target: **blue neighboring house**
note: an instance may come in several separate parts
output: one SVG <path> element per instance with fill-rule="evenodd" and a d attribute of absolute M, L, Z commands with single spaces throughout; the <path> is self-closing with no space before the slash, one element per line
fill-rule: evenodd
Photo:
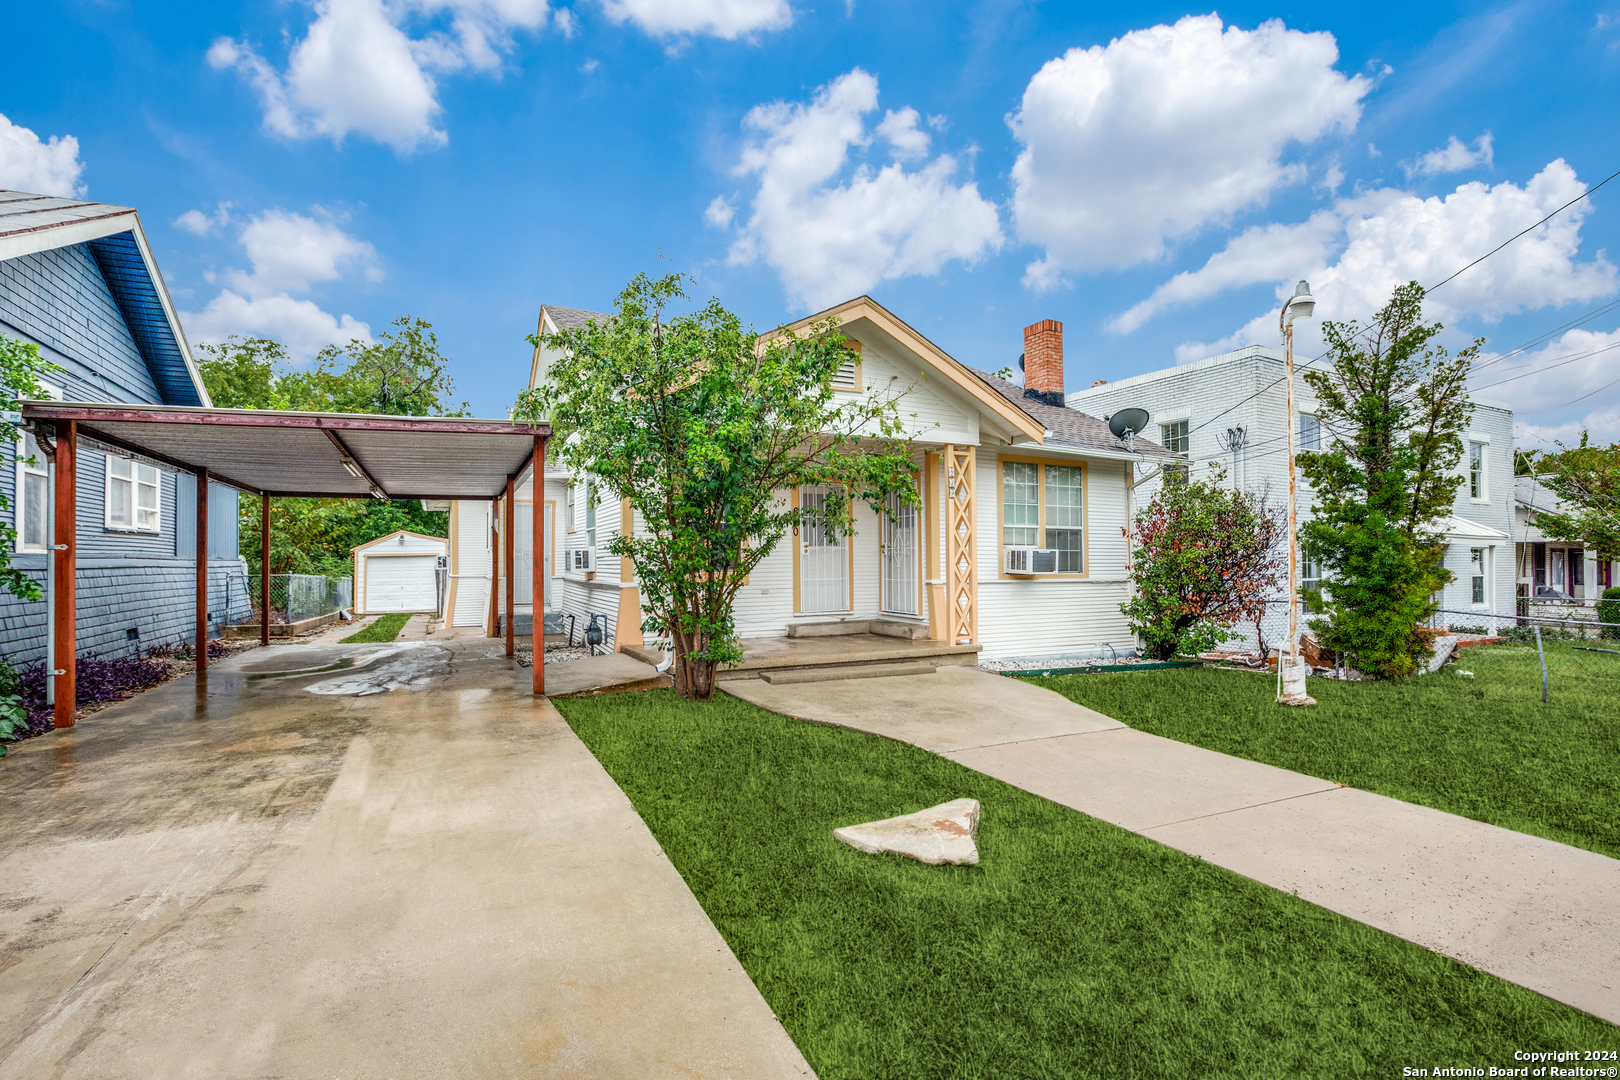
<path fill-rule="evenodd" d="M 48 378 L 50 395 L 64 401 L 195 406 L 211 404 L 134 208 L 0 190 L 0 334 L 39 344 L 41 354 L 64 370 Z M 120 655 L 157 643 L 191 640 L 195 627 L 195 478 L 81 436 L 78 461 L 77 615 L 80 654 Z M 49 553 L 46 515 L 52 494 L 44 462 L 28 437 L 0 461 L 0 488 L 10 499 L 19 548 L 13 563 L 44 581 Z M 238 557 L 236 490 L 214 483 L 209 493 L 210 614 L 215 623 L 248 621 L 247 565 Z M 0 593 L 0 650 L 20 666 L 45 658 L 47 607 Z"/>

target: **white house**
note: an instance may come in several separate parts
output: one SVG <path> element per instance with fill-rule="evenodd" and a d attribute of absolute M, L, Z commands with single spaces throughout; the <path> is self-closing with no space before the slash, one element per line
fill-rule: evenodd
<path fill-rule="evenodd" d="M 405 530 L 399 530 L 353 548 L 353 594 L 356 613 L 366 615 L 396 612 L 431 612 L 437 609 L 440 566 L 447 553 L 447 540 Z"/>
<path fill-rule="evenodd" d="M 1166 446 L 1189 454 L 1192 469 L 1216 460 L 1224 465 L 1230 482 L 1247 490 L 1267 493 L 1277 506 L 1287 505 L 1287 428 L 1283 354 L 1278 349 L 1253 345 L 1209 358 L 1111 382 L 1100 381 L 1066 396 L 1069 407 L 1103 415 L 1128 407 L 1146 408 L 1151 415 L 1147 436 Z M 1455 577 L 1442 596 L 1440 608 L 1450 611 L 1511 614 L 1514 596 L 1513 539 L 1514 522 L 1512 412 L 1510 405 L 1476 398 L 1452 512 L 1443 526 L 1448 542 L 1444 561 Z M 1300 374 L 1303 366 L 1296 356 L 1295 390 L 1297 449 L 1320 449 L 1322 438 L 1314 394 Z M 1310 488 L 1301 482 L 1298 497 L 1301 522 L 1308 519 L 1312 503 Z M 1301 569 L 1308 586 L 1321 578 L 1308 564 Z M 1150 496 L 1160 482 L 1155 477 L 1142 486 L 1144 497 Z"/>
<path fill-rule="evenodd" d="M 1024 330 L 1028 390 L 967 367 L 869 297 L 862 296 L 793 324 L 790 333 L 835 316 L 861 358 L 841 373 L 834 387 L 850 394 L 901 393 L 922 495 L 921 509 L 897 503 L 881 514 L 857 504 L 854 536 L 839 540 L 812 530 L 785 541 L 753 571 L 737 597 L 736 626 L 744 638 L 781 637 L 793 624 L 881 618 L 911 624 L 919 637 L 982 645 L 981 658 L 1095 654 L 1133 649 L 1134 639 L 1119 608 L 1129 593 L 1129 561 L 1123 530 L 1132 513 L 1132 484 L 1144 465 L 1181 458 L 1151 441 L 1138 442 L 1134 452 L 1096 418 L 1062 406 L 1062 325 L 1049 319 Z M 607 541 L 625 525 L 627 505 L 600 497 L 588 476 L 569 476 L 554 489 L 548 473 L 546 499 L 558 502 L 556 540 L 561 567 L 552 608 L 583 625 L 596 614 L 614 647 L 641 644 L 641 599 L 630 560 L 606 555 Z M 452 521 L 452 550 L 462 595 L 488 561 L 489 511 L 461 502 Z M 542 332 L 607 316 L 547 306 L 541 309 Z M 555 354 L 539 348 L 531 365 L 530 386 L 542 383 Z M 826 492 L 808 486 L 780 493 L 783 502 L 823 498 Z M 474 625 L 476 602 L 464 614 L 457 603 L 457 625 Z"/>
<path fill-rule="evenodd" d="M 1602 592 L 1616 583 L 1620 564 L 1613 560 L 1598 560 L 1593 551 L 1581 544 L 1548 539 L 1534 523 L 1535 511 L 1560 512 L 1565 508 L 1557 496 L 1531 476 L 1515 476 L 1515 528 L 1517 579 L 1520 595 L 1545 599 L 1595 600 L 1601 598 Z"/>

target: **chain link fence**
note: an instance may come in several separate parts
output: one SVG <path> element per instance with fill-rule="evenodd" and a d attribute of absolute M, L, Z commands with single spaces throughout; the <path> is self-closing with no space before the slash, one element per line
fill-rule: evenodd
<path fill-rule="evenodd" d="M 1612 710 L 1620 696 L 1620 613 L 1617 601 L 1535 600 L 1520 598 L 1513 611 L 1438 609 L 1426 623 L 1437 645 L 1436 668 L 1450 661 L 1459 674 L 1472 679 L 1474 666 L 1505 672 L 1525 692 L 1549 700 L 1607 702 Z M 1278 654 L 1287 647 L 1288 600 L 1280 598 L 1263 601 L 1259 619 L 1229 628 L 1230 639 L 1201 658 L 1252 668 L 1274 667 Z M 1317 646 L 1308 626 L 1312 615 L 1302 600 L 1299 621 L 1302 650 L 1315 677 L 1356 678 L 1339 658 Z"/>
<path fill-rule="evenodd" d="M 320 575 L 280 574 L 269 577 L 270 624 L 295 623 L 352 607 L 352 577 L 330 578 Z M 261 583 L 257 577 L 251 577 L 250 582 L 251 617 L 246 622 L 257 623 L 261 617 Z"/>

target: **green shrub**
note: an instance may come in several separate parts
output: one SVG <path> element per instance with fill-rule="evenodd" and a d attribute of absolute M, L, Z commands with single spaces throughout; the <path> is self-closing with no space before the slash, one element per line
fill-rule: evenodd
<path fill-rule="evenodd" d="M 1612 639 L 1620 639 L 1620 586 L 1605 588 L 1597 607 L 1598 620 L 1603 623 L 1616 625 L 1605 626 L 1602 631 L 1602 637 Z"/>

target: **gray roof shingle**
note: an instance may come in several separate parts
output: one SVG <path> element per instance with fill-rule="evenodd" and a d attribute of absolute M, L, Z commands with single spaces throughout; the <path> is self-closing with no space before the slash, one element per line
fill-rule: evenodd
<path fill-rule="evenodd" d="M 609 314 L 552 305 L 542 305 L 541 311 L 549 314 L 554 324 L 560 329 L 570 329 L 583 328 L 593 321 L 604 326 L 611 317 Z"/>
<path fill-rule="evenodd" d="M 1045 444 L 1130 453 L 1130 447 L 1121 439 L 1115 438 L 1105 421 L 1071 408 L 1053 406 L 1025 398 L 1023 388 L 1011 382 L 969 367 L 976 376 L 1051 432 Z M 1147 438 L 1136 441 L 1136 451 L 1141 457 L 1172 460 L 1185 459 L 1186 455 L 1170 451 Z"/>

